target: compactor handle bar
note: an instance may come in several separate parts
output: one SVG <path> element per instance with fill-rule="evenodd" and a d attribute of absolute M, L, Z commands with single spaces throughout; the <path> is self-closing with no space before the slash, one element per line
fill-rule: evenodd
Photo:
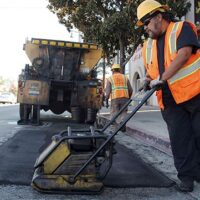
<path fill-rule="evenodd" d="M 84 164 L 75 174 L 74 176 L 71 176 L 69 181 L 73 183 L 74 182 L 76 181 L 77 176 L 81 175 L 80 174 L 87 166 L 97 155 L 114 137 L 120 130 L 132 117 L 143 105 L 152 95 L 157 89 L 158 91 L 158 87 L 153 87 L 151 90 L 147 91 L 145 95 L 138 105 L 137 105 L 129 115 L 127 115 L 120 125 L 114 132 L 114 133 L 110 135 L 96 151 Z M 123 106 L 127 106 L 128 102 Z M 131 101 L 133 100 L 129 100 L 129 104 Z M 103 129 L 105 130 L 108 126 L 105 126 L 107 127 Z M 113 119 L 112 121 L 114 121 Z"/>

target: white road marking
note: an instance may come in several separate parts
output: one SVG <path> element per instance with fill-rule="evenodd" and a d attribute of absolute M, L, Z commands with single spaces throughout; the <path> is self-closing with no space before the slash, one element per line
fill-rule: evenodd
<path fill-rule="evenodd" d="M 15 125 L 17 125 L 17 122 L 15 121 L 10 121 L 12 122 L 8 122 L 8 124 Z"/>

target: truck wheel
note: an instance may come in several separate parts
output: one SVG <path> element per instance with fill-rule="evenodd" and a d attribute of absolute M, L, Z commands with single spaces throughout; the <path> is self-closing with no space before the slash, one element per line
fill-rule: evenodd
<path fill-rule="evenodd" d="M 30 105 L 25 104 L 21 104 L 19 105 L 19 109 L 20 121 L 19 119 L 17 123 L 20 125 L 30 124 L 29 123 L 29 119 L 31 112 L 31 110 L 32 106 Z"/>
<path fill-rule="evenodd" d="M 31 123 L 37 125 L 41 124 L 40 123 L 40 105 L 33 105 L 32 114 L 32 118 Z"/>
<path fill-rule="evenodd" d="M 24 105 L 26 104 L 22 104 L 20 103 L 19 107 L 19 111 L 20 119 L 24 120 L 28 120 L 31 112 L 31 105 L 27 105 L 26 109 Z M 24 116 L 25 108 L 26 110 L 26 116 Z"/>
<path fill-rule="evenodd" d="M 97 111 L 95 109 L 89 108 L 88 107 L 87 111 L 86 115 L 87 113 L 86 118 L 86 123 L 91 124 L 93 124 L 96 120 Z"/>
<path fill-rule="evenodd" d="M 19 111 L 20 119 L 24 119 L 24 104 L 21 104 L 20 102 L 19 107 Z"/>
<path fill-rule="evenodd" d="M 80 123 L 85 121 L 85 114 L 84 110 L 79 107 L 71 107 L 71 110 L 72 120 L 77 123 Z"/>

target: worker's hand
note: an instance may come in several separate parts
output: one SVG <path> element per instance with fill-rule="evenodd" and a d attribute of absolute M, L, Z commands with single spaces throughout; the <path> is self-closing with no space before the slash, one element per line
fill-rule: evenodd
<path fill-rule="evenodd" d="M 149 80 L 145 80 L 143 87 L 144 92 L 145 92 L 151 89 L 150 85 L 150 81 Z"/>
<path fill-rule="evenodd" d="M 150 85 L 151 79 L 146 77 L 143 82 L 142 88 L 141 86 L 138 91 L 139 91 L 139 92 L 143 90 L 145 92 L 151 89 Z"/>
<path fill-rule="evenodd" d="M 158 78 L 153 80 L 150 82 L 150 86 L 151 88 L 155 88 L 156 87 L 159 91 L 160 87 L 161 89 L 162 87 L 165 83 L 165 81 L 159 79 L 161 78 L 159 76 Z"/>

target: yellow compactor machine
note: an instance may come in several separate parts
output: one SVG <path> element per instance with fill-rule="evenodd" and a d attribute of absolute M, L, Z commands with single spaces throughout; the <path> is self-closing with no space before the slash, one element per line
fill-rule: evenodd
<path fill-rule="evenodd" d="M 96 194 L 101 192 L 103 188 L 103 179 L 107 174 L 112 165 L 113 151 L 113 144 L 112 140 L 108 141 L 110 135 L 103 133 L 105 132 L 94 130 L 91 126 L 91 130 L 73 130 L 72 132 L 69 126 L 68 130 L 62 132 L 52 137 L 52 141 L 48 147 L 42 152 L 36 161 L 35 166 L 35 172 L 32 180 L 32 184 L 33 188 L 41 192 L 50 193 L 80 194 Z"/>

